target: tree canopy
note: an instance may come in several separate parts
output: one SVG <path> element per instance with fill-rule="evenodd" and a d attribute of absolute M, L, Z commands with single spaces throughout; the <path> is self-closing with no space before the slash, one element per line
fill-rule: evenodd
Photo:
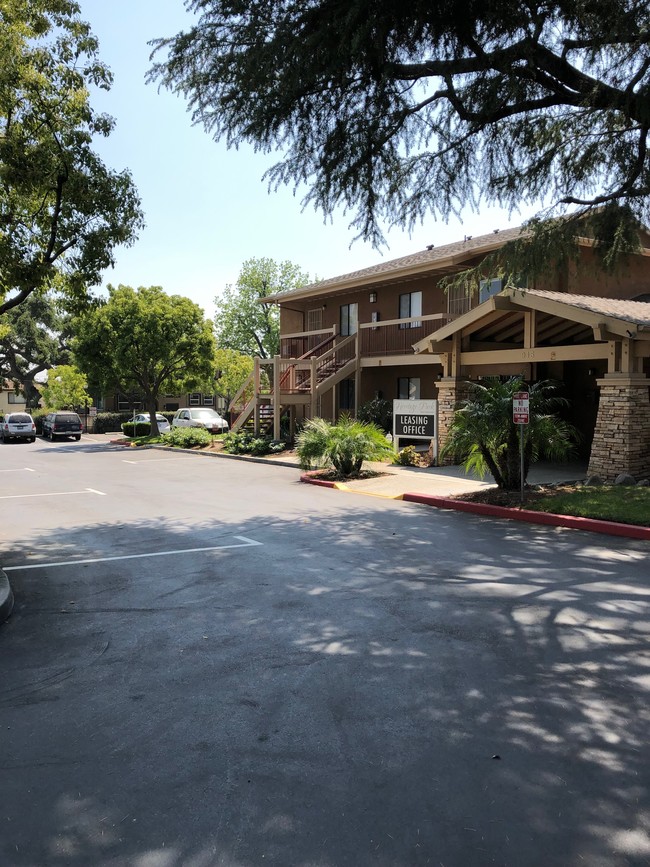
<path fill-rule="evenodd" d="M 339 205 L 352 212 L 352 223 L 362 237 L 381 244 L 383 222 L 411 228 L 428 214 L 444 218 L 485 201 L 515 210 L 524 203 L 543 203 L 543 217 L 578 215 L 582 220 L 581 234 L 593 234 L 606 262 L 639 244 L 635 221 L 648 222 L 650 215 L 650 7 L 646 0 L 548 0 L 539 3 L 450 0 L 446 2 L 387 0 L 191 0 L 186 5 L 200 16 L 190 30 L 155 42 L 150 78 L 188 97 L 193 121 L 234 147 L 245 141 L 265 152 L 280 150 L 284 157 L 267 172 L 272 184 L 308 185 L 305 200 L 330 215 Z M 571 219 L 555 219 L 543 229 L 536 220 L 531 229 L 544 235 L 541 243 L 569 241 L 577 230 Z"/>
<path fill-rule="evenodd" d="M 38 376 L 54 366 L 67 364 L 70 358 L 68 317 L 62 312 L 56 299 L 50 294 L 34 293 L 18 306 L 8 311 L 3 318 L 3 327 L 0 331 L 0 376 L 12 380 L 16 388 L 21 390 L 25 397 L 28 408 L 38 406 L 41 394 L 35 384 Z"/>
<path fill-rule="evenodd" d="M 47 408 L 56 410 L 70 407 L 74 408 L 92 404 L 92 400 L 87 391 L 88 384 L 87 377 L 73 365 L 60 365 L 51 369 L 48 374 L 47 383 L 43 386 L 42 393 L 44 403 Z"/>
<path fill-rule="evenodd" d="M 215 356 L 215 362 L 217 370 L 217 378 L 215 384 L 215 392 L 222 397 L 229 403 L 243 385 L 252 372 L 254 366 L 253 359 L 248 355 L 242 354 L 230 349 L 217 349 Z"/>
<path fill-rule="evenodd" d="M 214 358 L 215 344 L 211 321 L 204 318 L 203 310 L 189 299 L 178 295 L 169 296 L 158 286 L 134 288 L 121 285 L 109 288 L 109 300 L 79 316 L 75 323 L 74 355 L 80 368 L 88 374 L 90 381 L 104 391 L 118 390 L 125 394 L 134 393 L 140 394 L 151 416 L 151 429 L 154 436 L 158 431 L 156 416 L 158 397 L 163 393 L 174 394 L 203 387 L 212 392 L 215 372 Z"/>
<path fill-rule="evenodd" d="M 252 258 L 244 261 L 236 285 L 226 285 L 222 295 L 216 297 L 215 331 L 219 348 L 231 349 L 242 354 L 270 358 L 279 353 L 280 345 L 279 316 L 278 309 L 270 304 L 262 305 L 260 300 L 273 294 L 301 286 L 308 282 L 308 275 L 296 265 L 287 261 L 279 263 L 269 258 Z"/>
<path fill-rule="evenodd" d="M 4 0 L 0 6 L 0 234 L 0 314 L 23 302 L 32 292 L 50 287 L 58 274 L 65 275 L 65 287 L 74 298 L 85 298 L 87 287 L 100 281 L 102 271 L 112 264 L 114 246 L 131 243 L 142 224 L 140 201 L 128 171 L 116 172 L 107 168 L 91 147 L 93 137 L 109 135 L 113 127 L 112 117 L 92 111 L 88 87 L 110 88 L 111 72 L 99 61 L 97 41 L 79 15 L 79 5 L 71 0 Z"/>

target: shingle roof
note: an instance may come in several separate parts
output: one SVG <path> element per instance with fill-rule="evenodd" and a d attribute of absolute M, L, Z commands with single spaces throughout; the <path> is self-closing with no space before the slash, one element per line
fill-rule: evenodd
<path fill-rule="evenodd" d="M 362 269 L 307 285 L 271 296 L 273 300 L 301 294 L 315 294 L 348 283 L 363 282 L 364 278 L 382 278 L 421 266 L 423 272 L 429 265 L 433 269 L 447 260 L 468 258 L 478 253 L 495 249 L 519 237 L 523 232 L 522 226 L 475 237 L 468 236 L 463 240 L 421 251 Z"/>
<path fill-rule="evenodd" d="M 646 302 L 625 300 L 548 291 L 530 289 L 526 291 L 532 295 L 580 308 L 598 314 L 611 317 L 640 325 L 650 325 L 650 303 Z"/>

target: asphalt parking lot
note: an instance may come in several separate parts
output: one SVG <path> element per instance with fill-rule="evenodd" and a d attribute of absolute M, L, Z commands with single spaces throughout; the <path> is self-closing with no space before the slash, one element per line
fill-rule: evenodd
<path fill-rule="evenodd" d="M 0 445 L 1 565 L 10 577 L 16 597 L 14 613 L 0 629 L 0 866 L 7 867 L 247 867 L 260 864 L 336 867 L 343 865 L 482 867 L 486 865 L 619 867 L 650 864 L 650 766 L 647 749 L 650 715 L 649 543 L 483 519 L 386 499 L 347 495 L 298 483 L 299 470 L 202 456 L 123 448 L 86 436 L 79 442 Z"/>

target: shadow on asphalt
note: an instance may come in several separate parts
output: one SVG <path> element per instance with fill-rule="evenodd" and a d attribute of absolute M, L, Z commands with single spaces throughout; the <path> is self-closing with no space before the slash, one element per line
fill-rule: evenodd
<path fill-rule="evenodd" d="M 290 524 L 265 514 L 243 523 L 210 520 L 183 530 L 164 520 L 122 525 L 93 525 L 17 541 L 4 566 L 141 554 L 143 530 L 150 552 L 232 544 L 239 535 L 264 543 L 259 547 L 11 572 L 17 608 L 0 632 L 0 662 L 4 809 L 0 862 L 8 867 L 81 867 L 225 865 L 485 865 L 640 865 L 650 858 L 648 765 L 644 758 L 650 719 L 648 696 L 648 585 L 639 577 L 647 546 L 628 542 L 620 550 L 590 536 L 501 525 L 502 547 L 495 556 L 493 523 L 395 505 L 379 513 L 356 508 L 340 518 L 298 514 Z M 462 555 L 446 545 L 462 527 L 466 549 Z"/>

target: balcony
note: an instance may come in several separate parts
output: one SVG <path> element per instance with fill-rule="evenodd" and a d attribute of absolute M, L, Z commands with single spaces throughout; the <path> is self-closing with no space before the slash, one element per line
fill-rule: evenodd
<path fill-rule="evenodd" d="M 405 355 L 414 355 L 412 345 L 444 325 L 456 317 L 445 313 L 422 315 L 417 317 L 359 324 L 359 356 L 363 358 Z M 297 359 L 308 358 L 312 355 L 319 356 L 342 338 L 336 338 L 336 327 L 317 331 L 288 334 L 281 337 L 281 357 Z"/>
<path fill-rule="evenodd" d="M 424 315 L 406 319 L 389 320 L 382 322 L 364 323 L 360 325 L 360 357 L 377 357 L 414 354 L 412 345 L 438 329 L 454 318 L 445 313 Z"/>

